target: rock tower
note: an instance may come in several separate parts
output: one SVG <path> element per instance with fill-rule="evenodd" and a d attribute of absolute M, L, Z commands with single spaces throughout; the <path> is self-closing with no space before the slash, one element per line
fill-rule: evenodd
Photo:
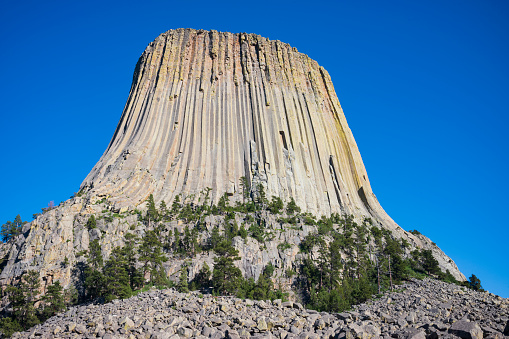
<path fill-rule="evenodd" d="M 151 194 L 159 201 L 171 202 L 177 194 L 197 197 L 209 186 L 215 202 L 225 192 L 235 197 L 241 194 L 240 178 L 245 175 L 254 189 L 262 183 L 268 196 L 275 195 L 287 201 L 291 197 L 305 210 L 318 215 L 335 212 L 370 216 L 393 228 L 394 224 L 381 207 L 372 191 L 362 159 L 335 92 L 329 73 L 316 62 L 287 44 L 252 34 L 183 29 L 164 32 L 147 47 L 137 64 L 129 97 L 116 131 L 106 151 L 82 184 L 82 188 L 90 188 L 93 195 L 100 197 L 106 196 L 119 208 L 138 205 Z"/>
<path fill-rule="evenodd" d="M 116 246 L 124 245 L 124 235 L 131 231 L 143 236 L 147 226 L 138 220 L 139 209 L 145 209 L 147 199 L 151 193 L 157 205 L 164 201 L 168 206 L 179 196 L 187 201 L 203 202 L 205 192 L 211 193 L 209 202 L 216 203 L 225 192 L 233 200 L 241 200 L 244 192 L 241 178 L 246 178 L 253 195 L 262 187 L 268 197 L 277 196 L 287 202 L 293 198 L 303 211 L 319 216 L 334 213 L 351 214 L 358 218 L 369 217 L 378 225 L 391 231 L 396 238 L 403 238 L 413 248 L 430 249 L 444 272 L 448 270 L 459 280 L 466 280 L 453 261 L 426 237 L 405 232 L 383 210 L 372 191 L 357 145 L 349 128 L 327 71 L 316 62 L 287 44 L 251 34 L 237 34 L 189 29 L 177 29 L 163 33 L 149 44 L 136 65 L 129 97 L 113 137 L 105 152 L 81 185 L 80 193 L 24 225 L 21 234 L 7 243 L 0 244 L 1 267 L 0 286 L 12 283 L 28 270 L 38 270 L 45 286 L 58 279 L 65 287 L 80 279 L 76 266 L 85 263 L 90 242 L 97 239 L 106 258 Z M 293 230 L 280 234 L 266 246 L 260 246 L 253 240 L 235 242 L 242 257 L 240 264 L 243 274 L 256 278 L 268 262 L 276 262 L 280 275 L 299 257 L 297 244 L 313 229 L 306 227 L 300 231 Z M 205 260 L 212 262 L 212 253 L 193 261 L 190 273 L 195 274 Z M 165 267 L 168 276 L 175 275 L 182 263 L 171 259 Z M 97 227 L 91 229 L 85 225 L 90 215 L 99 215 Z M 291 253 L 277 249 L 280 242 L 294 244 Z M 179 221 L 173 220 L 166 225 L 170 229 L 183 228 Z M 211 228 L 217 220 L 209 217 L 206 227 Z"/>

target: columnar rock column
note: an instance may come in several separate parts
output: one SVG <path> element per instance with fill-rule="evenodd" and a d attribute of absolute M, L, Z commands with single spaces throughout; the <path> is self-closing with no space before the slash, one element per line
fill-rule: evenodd
<path fill-rule="evenodd" d="M 188 29 L 178 29 L 163 33 L 147 47 L 137 64 L 129 97 L 116 131 L 105 153 L 84 181 L 81 187 L 90 187 L 92 195 L 106 196 L 118 207 L 134 206 L 143 202 L 151 192 L 157 200 L 169 203 L 179 194 L 199 198 L 207 187 L 212 188 L 212 200 L 216 201 L 225 191 L 237 198 L 241 193 L 240 178 L 244 175 L 255 189 L 261 182 L 269 196 L 276 195 L 287 201 L 292 196 L 304 210 L 320 215 L 336 212 L 370 216 L 388 225 L 397 227 L 382 209 L 372 191 L 357 145 L 349 128 L 327 71 L 316 62 L 285 43 L 269 40 L 253 34 L 237 34 Z"/>

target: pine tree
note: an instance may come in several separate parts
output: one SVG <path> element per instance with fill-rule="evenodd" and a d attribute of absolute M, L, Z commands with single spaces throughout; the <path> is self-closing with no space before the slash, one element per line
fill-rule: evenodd
<path fill-rule="evenodd" d="M 22 221 L 22 220 L 19 214 L 15 217 L 14 221 L 8 221 L 4 224 L 2 226 L 0 233 L 3 242 L 7 242 L 12 239 L 16 237 L 17 235 L 21 234 L 21 231 L 24 224 L 26 224 L 26 221 Z"/>
<path fill-rule="evenodd" d="M 56 314 L 64 310 L 65 306 L 63 293 L 63 287 L 61 286 L 59 281 L 53 282 L 53 284 L 49 286 L 45 294 L 42 299 L 45 304 L 43 311 L 43 318 L 47 319 Z"/>
<path fill-rule="evenodd" d="M 3 337 L 7 338 L 11 337 L 13 333 L 18 332 L 20 332 L 24 330 L 23 328 L 16 319 L 10 317 L 6 317 L 4 318 L 0 318 L 0 330 L 2 334 L 3 332 Z"/>
<path fill-rule="evenodd" d="M 174 239 L 173 244 L 173 248 L 174 252 L 178 253 L 182 253 L 183 251 L 181 244 L 180 235 L 180 233 L 178 229 L 175 229 Z"/>
<path fill-rule="evenodd" d="M 341 252 L 341 244 L 340 240 L 336 238 L 329 244 L 328 253 L 329 264 L 328 267 L 327 287 L 329 292 L 338 287 L 340 282 L 340 273 L 343 267 L 342 263 Z"/>
<path fill-rule="evenodd" d="M 94 299 L 102 295 L 104 283 L 104 277 L 102 273 L 103 259 L 100 245 L 98 239 L 94 239 L 89 245 L 88 264 L 87 268 L 85 270 L 85 283 L 84 281 L 85 289 L 87 294 L 90 299 Z"/>
<path fill-rule="evenodd" d="M 213 279 L 213 286 L 215 291 L 222 294 L 234 294 L 239 287 L 242 279 L 241 270 L 234 265 L 234 261 L 241 260 L 238 256 L 238 252 L 227 240 L 223 240 L 213 249 L 217 256 L 214 260 Z"/>
<path fill-rule="evenodd" d="M 136 257 L 137 250 L 136 247 L 136 243 L 139 238 L 135 235 L 128 232 L 125 236 L 125 244 L 123 248 L 122 247 L 123 255 L 126 260 L 127 264 L 126 268 L 129 279 L 130 286 L 132 290 L 134 290 L 143 286 L 143 276 L 141 272 L 136 267 L 137 260 Z"/>
<path fill-rule="evenodd" d="M 184 245 L 183 252 L 187 254 L 188 256 L 193 257 L 199 249 L 198 238 L 197 240 L 198 235 L 196 230 L 194 228 L 191 232 L 188 225 L 186 225 L 184 229 L 184 236 L 182 240 L 182 244 Z"/>
<path fill-rule="evenodd" d="M 480 279 L 475 276 L 477 275 L 472 274 L 469 278 L 468 284 L 469 285 L 467 286 L 476 291 L 484 291 L 481 284 L 481 280 Z"/>
<path fill-rule="evenodd" d="M 437 274 L 441 272 L 439 267 L 438 262 L 433 256 L 431 250 L 422 250 L 421 253 L 421 265 L 428 275 L 433 274 Z"/>
<path fill-rule="evenodd" d="M 240 185 L 242 188 L 243 203 L 244 202 L 249 199 L 250 191 L 251 190 L 248 179 L 244 176 L 243 175 L 240 179 Z"/>
<path fill-rule="evenodd" d="M 282 212 L 280 211 L 284 209 L 284 204 L 281 198 L 277 196 L 272 196 L 271 201 L 268 207 L 269 210 L 274 214 L 279 214 Z"/>
<path fill-rule="evenodd" d="M 180 200 L 180 195 L 177 195 L 173 201 L 172 203 L 171 212 L 171 216 L 174 217 L 178 215 L 181 207 Z"/>
<path fill-rule="evenodd" d="M 240 228 L 238 234 L 242 239 L 246 239 L 248 234 L 246 229 L 245 228 L 244 223 L 243 223 Z"/>
<path fill-rule="evenodd" d="M 182 265 L 180 272 L 179 281 L 177 286 L 177 290 L 181 293 L 188 293 L 189 291 L 188 278 L 188 270 L 187 265 Z"/>
<path fill-rule="evenodd" d="M 220 234 L 218 226 L 214 226 L 211 232 L 210 238 L 208 240 L 208 248 L 210 249 L 214 249 L 222 240 L 221 234 Z"/>
<path fill-rule="evenodd" d="M 87 229 L 95 229 L 97 227 L 96 224 L 96 219 L 94 215 L 91 215 L 87 221 L 86 225 Z"/>
<path fill-rule="evenodd" d="M 103 260 L 101 248 L 98 239 L 94 239 L 89 245 L 88 263 L 93 267 L 97 269 L 101 268 L 103 264 Z"/>
<path fill-rule="evenodd" d="M 129 264 L 121 247 L 115 247 L 113 250 L 109 258 L 104 267 L 104 277 L 105 285 L 104 292 L 107 302 L 117 298 L 124 299 L 130 297 L 132 293 L 128 272 L 128 268 Z"/>
<path fill-rule="evenodd" d="M 87 267 L 85 270 L 85 278 L 84 285 L 87 297 L 90 299 L 94 299 L 99 297 L 103 295 L 104 277 L 101 271 L 95 268 L 91 267 Z"/>
<path fill-rule="evenodd" d="M 37 297 L 39 294 L 40 283 L 39 278 L 39 273 L 35 271 L 28 271 L 23 275 L 19 284 L 17 287 L 11 286 L 7 287 L 6 292 L 7 295 L 12 307 L 14 319 L 25 329 L 32 327 L 40 322 L 36 315 L 37 310 L 36 310 L 35 305 L 39 300 Z"/>
<path fill-rule="evenodd" d="M 2 225 L 1 233 L 0 233 L 3 242 L 7 242 L 13 237 L 12 234 L 12 222 L 10 221 L 8 221 Z"/>
<path fill-rule="evenodd" d="M 160 216 L 163 220 L 167 220 L 168 218 L 168 214 L 169 212 L 166 203 L 163 201 L 161 201 L 159 208 L 159 212 Z"/>
<path fill-rule="evenodd" d="M 407 277 L 406 266 L 400 255 L 394 255 L 392 256 L 391 257 L 391 262 L 392 276 L 396 284 L 400 282 Z"/>
<path fill-rule="evenodd" d="M 155 284 L 159 284 L 165 281 L 165 276 L 162 264 L 167 260 L 167 257 L 163 254 L 162 249 L 162 245 L 157 236 L 156 232 L 152 230 L 151 231 L 147 231 L 142 239 L 142 244 L 140 245 L 138 250 L 139 254 L 139 260 L 142 264 L 142 267 L 144 276 L 148 273 L 150 273 L 150 283 Z"/>
<path fill-rule="evenodd" d="M 264 186 L 260 183 L 256 186 L 257 190 L 257 194 L 256 203 L 260 209 L 264 210 L 265 209 L 268 202 L 266 195 Z"/>
<path fill-rule="evenodd" d="M 301 209 L 300 208 L 296 203 L 293 197 L 290 197 L 290 200 L 288 204 L 286 210 L 288 214 L 292 215 L 296 213 L 300 213 Z"/>
<path fill-rule="evenodd" d="M 192 289 L 206 288 L 210 287 L 211 283 L 210 279 L 211 273 L 210 268 L 206 262 L 204 262 L 204 263 L 198 274 L 197 274 L 193 280 L 193 286 L 195 286 L 196 287 Z"/>
<path fill-rule="evenodd" d="M 154 222 L 158 221 L 158 214 L 154 200 L 154 198 L 152 194 L 150 194 L 148 199 L 147 202 L 147 209 L 146 216 L 145 218 L 148 223 L 149 228 L 150 227 L 152 222 Z"/>
<path fill-rule="evenodd" d="M 229 197 L 226 191 L 221 197 L 218 202 L 217 207 L 221 213 L 222 214 L 226 213 L 230 209 L 229 202 Z"/>

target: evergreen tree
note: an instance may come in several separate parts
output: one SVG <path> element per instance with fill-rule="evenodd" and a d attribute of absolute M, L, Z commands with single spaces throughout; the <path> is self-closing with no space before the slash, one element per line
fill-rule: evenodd
<path fill-rule="evenodd" d="M 103 260 L 101 248 L 98 239 L 94 239 L 89 245 L 88 263 L 93 267 L 97 269 L 101 268 L 103 264 Z"/>
<path fill-rule="evenodd" d="M 150 194 L 147 201 L 147 210 L 145 218 L 150 228 L 151 223 L 154 222 L 158 221 L 158 212 L 155 205 L 154 198 L 152 194 Z"/>
<path fill-rule="evenodd" d="M 204 262 L 204 263 L 198 274 L 195 277 L 192 282 L 192 289 L 194 290 L 202 288 L 206 288 L 210 287 L 211 283 L 210 279 L 211 273 L 210 268 L 206 262 Z"/>
<path fill-rule="evenodd" d="M 300 213 L 301 209 L 300 208 L 296 203 L 293 197 L 290 197 L 290 200 L 286 208 L 287 214 L 288 214 L 292 215 L 296 213 Z"/>
<path fill-rule="evenodd" d="M 181 293 L 188 293 L 189 291 L 188 278 L 188 269 L 187 265 L 182 265 L 181 267 L 178 285 L 177 286 L 177 290 Z"/>
<path fill-rule="evenodd" d="M 439 267 L 438 262 L 433 256 L 431 250 L 422 250 L 421 253 L 421 265 L 428 275 L 433 274 L 437 274 L 441 272 Z"/>
<path fill-rule="evenodd" d="M 179 254 L 183 252 L 183 247 L 181 246 L 180 233 L 178 229 L 175 229 L 174 239 L 173 244 L 173 248 L 174 252 L 179 253 Z"/>
<path fill-rule="evenodd" d="M 238 234 L 242 239 L 246 239 L 248 234 L 246 229 L 245 228 L 244 223 L 243 223 L 240 228 Z"/>
<path fill-rule="evenodd" d="M 217 207 L 219 211 L 222 215 L 223 214 L 230 210 L 229 201 L 229 197 L 226 191 L 221 197 L 218 202 Z"/>
<path fill-rule="evenodd" d="M 7 338 L 11 337 L 13 333 L 23 331 L 24 329 L 19 323 L 16 319 L 10 317 L 6 317 L 4 318 L 0 318 L 0 330 L 2 334 L 3 332 L 3 337 Z"/>
<path fill-rule="evenodd" d="M 103 259 L 100 245 L 98 239 L 94 239 L 89 245 L 88 264 L 85 270 L 85 280 L 84 284 L 85 288 L 87 294 L 90 299 L 94 299 L 102 295 L 103 288 L 104 284 L 104 277 L 101 271 L 103 264 Z"/>
<path fill-rule="evenodd" d="M 90 229 L 95 229 L 97 227 L 96 224 L 96 219 L 94 215 L 92 214 L 87 221 L 86 225 L 87 229 L 92 230 Z"/>
<path fill-rule="evenodd" d="M 181 207 L 180 200 L 180 195 L 177 195 L 173 201 L 172 203 L 171 212 L 170 212 L 172 217 L 174 217 L 178 215 Z"/>
<path fill-rule="evenodd" d="M 184 236 L 182 240 L 183 247 L 182 249 L 182 253 L 186 254 L 191 257 L 192 257 L 200 250 L 198 240 L 198 234 L 196 230 L 197 229 L 190 230 L 188 225 L 186 225 L 184 229 Z"/>
<path fill-rule="evenodd" d="M 257 194 L 256 201 L 255 201 L 258 207 L 259 208 L 264 210 L 268 202 L 266 195 L 264 186 L 260 183 L 256 186 L 257 190 Z"/>
<path fill-rule="evenodd" d="M 136 267 L 137 260 L 136 257 L 137 250 L 136 247 L 136 242 L 138 238 L 135 234 L 127 233 L 125 236 L 125 244 L 122 250 L 127 264 L 126 268 L 129 279 L 130 286 L 132 290 L 134 290 L 143 286 L 143 276 L 141 272 Z"/>
<path fill-rule="evenodd" d="M 328 253 L 328 267 L 326 279 L 326 286 L 329 292 L 338 287 L 340 283 L 340 273 L 343 267 L 342 263 L 341 252 L 341 244 L 340 239 L 336 238 L 329 244 Z"/>
<path fill-rule="evenodd" d="M 244 176 L 243 175 L 240 179 L 240 185 L 242 188 L 242 192 L 243 200 L 244 204 L 246 200 L 249 200 L 250 190 L 251 190 L 250 187 L 248 179 Z"/>
<path fill-rule="evenodd" d="M 203 206 L 207 209 L 209 207 L 210 193 L 212 190 L 212 188 L 208 187 L 206 187 L 205 190 L 205 195 L 203 203 Z"/>
<path fill-rule="evenodd" d="M 87 267 L 85 270 L 85 278 L 84 285 L 87 297 L 90 299 L 94 299 L 99 297 L 103 295 L 103 289 L 105 281 L 104 277 L 101 271 L 93 267 Z"/>
<path fill-rule="evenodd" d="M 7 242 L 15 237 L 20 234 L 21 234 L 22 226 L 27 222 L 22 220 L 19 214 L 15 217 L 14 221 L 8 221 L 4 224 L 2 226 L 0 233 L 3 242 Z"/>
<path fill-rule="evenodd" d="M 165 202 L 163 201 L 161 201 L 159 208 L 159 213 L 161 218 L 166 221 L 167 220 L 168 220 L 169 213 L 168 208 Z"/>
<path fill-rule="evenodd" d="M 40 322 L 36 315 L 37 310 L 36 310 L 35 305 L 39 300 L 37 297 L 39 294 L 40 283 L 39 278 L 39 273 L 35 271 L 28 271 L 23 275 L 19 284 L 17 287 L 12 286 L 8 286 L 6 290 L 13 312 L 14 320 L 25 329 L 32 327 Z"/>
<path fill-rule="evenodd" d="M 124 299 L 130 297 L 132 293 L 128 272 L 129 264 L 121 247 L 115 247 L 112 252 L 104 267 L 104 292 L 107 302 L 117 298 Z"/>
<path fill-rule="evenodd" d="M 282 212 L 280 211 L 284 209 L 284 204 L 281 198 L 277 196 L 272 196 L 271 201 L 268 207 L 269 210 L 274 214 L 279 214 Z"/>
<path fill-rule="evenodd" d="M 481 285 L 481 281 L 480 279 L 475 276 L 477 275 L 472 274 L 469 278 L 468 284 L 469 285 L 467 286 L 476 291 L 484 291 Z"/>
<path fill-rule="evenodd" d="M 213 250 L 222 240 L 221 234 L 220 234 L 218 226 L 214 226 L 211 232 L 211 234 L 208 240 L 208 248 Z"/>
<path fill-rule="evenodd" d="M 1 232 L 0 234 L 3 242 L 8 242 L 13 236 L 13 226 L 11 221 L 8 221 L 2 225 Z"/>
<path fill-rule="evenodd" d="M 148 273 L 150 273 L 150 283 L 155 284 L 159 284 L 166 283 L 165 279 L 166 277 L 162 265 L 168 258 L 162 253 L 162 245 L 159 240 L 155 231 L 151 230 L 146 232 L 142 239 L 142 243 L 139 247 L 139 260 L 142 264 L 143 273 L 144 277 Z"/>
<path fill-rule="evenodd" d="M 63 288 L 58 280 L 51 285 L 48 288 L 45 295 L 42 298 L 45 304 L 42 314 L 44 319 L 47 319 L 56 314 L 64 310 L 65 306 L 63 293 Z"/>
<path fill-rule="evenodd" d="M 275 296 L 273 283 L 271 279 L 274 269 L 273 265 L 270 262 L 264 269 L 257 282 L 253 289 L 252 298 L 258 300 L 266 300 L 271 299 L 273 300 Z"/>
<path fill-rule="evenodd" d="M 407 271 L 407 267 L 404 262 L 400 255 L 395 255 L 391 256 L 391 262 L 392 276 L 395 282 L 398 283 L 407 278 L 408 274 Z"/>
<path fill-rule="evenodd" d="M 215 291 L 221 294 L 234 294 L 239 287 L 242 280 L 241 270 L 234 265 L 234 261 L 241 260 L 238 256 L 238 250 L 233 247 L 227 240 L 223 240 L 213 249 L 217 256 L 214 260 L 213 279 L 213 286 Z"/>

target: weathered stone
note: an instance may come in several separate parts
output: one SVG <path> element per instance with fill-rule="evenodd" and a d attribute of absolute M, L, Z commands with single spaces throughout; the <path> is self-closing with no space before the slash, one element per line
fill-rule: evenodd
<path fill-rule="evenodd" d="M 118 323 L 123 326 L 124 329 L 129 329 L 134 327 L 134 323 L 129 317 L 125 317 Z"/>
<path fill-rule="evenodd" d="M 75 328 L 74 329 L 75 332 L 79 334 L 85 334 L 83 333 L 87 332 L 87 330 L 85 326 L 86 325 L 81 324 L 77 324 Z"/>
<path fill-rule="evenodd" d="M 482 330 L 477 323 L 460 320 L 452 324 L 453 325 L 449 329 L 449 333 L 453 334 L 459 337 L 466 339 L 483 339 L 483 334 Z"/>
<path fill-rule="evenodd" d="M 268 330 L 268 326 L 264 316 L 257 319 L 257 329 L 261 331 L 265 331 Z"/>
<path fill-rule="evenodd" d="M 193 335 L 193 331 L 190 329 L 186 327 L 179 327 L 177 330 L 177 334 L 181 337 L 189 338 L 190 337 Z"/>
<path fill-rule="evenodd" d="M 425 331 L 421 330 L 423 329 L 412 328 L 408 328 L 401 332 L 398 337 L 400 338 L 407 339 L 426 339 L 427 337 Z"/>
<path fill-rule="evenodd" d="M 76 327 L 76 324 L 72 322 L 68 324 L 67 327 L 67 331 L 69 332 L 73 332 Z"/>

